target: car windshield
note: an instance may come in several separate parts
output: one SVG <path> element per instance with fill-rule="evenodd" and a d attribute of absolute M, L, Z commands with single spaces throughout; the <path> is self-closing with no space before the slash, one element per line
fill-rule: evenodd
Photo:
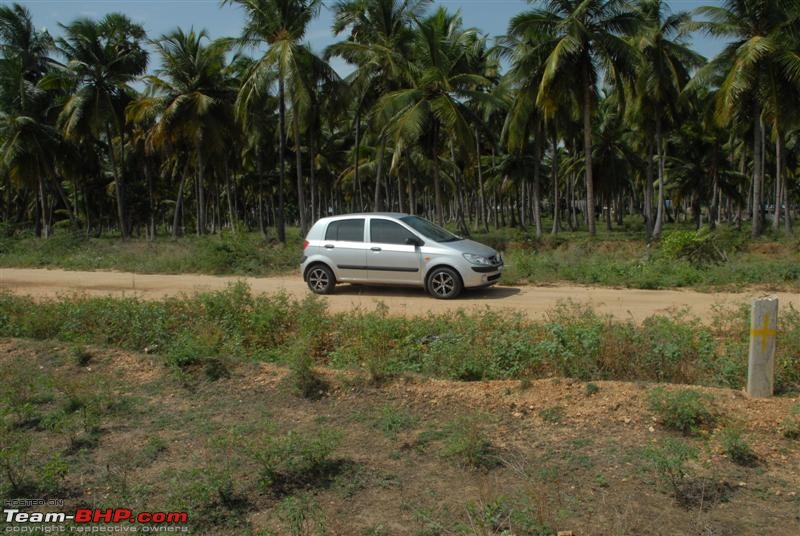
<path fill-rule="evenodd" d="M 437 242 L 451 242 L 461 240 L 461 238 L 431 222 L 422 218 L 415 216 L 408 216 L 399 219 L 427 238 Z"/>

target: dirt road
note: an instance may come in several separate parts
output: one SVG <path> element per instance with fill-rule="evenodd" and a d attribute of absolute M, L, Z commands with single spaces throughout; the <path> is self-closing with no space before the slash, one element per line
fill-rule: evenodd
<path fill-rule="evenodd" d="M 686 290 L 644 290 L 560 285 L 543 287 L 534 286 L 500 287 L 465 292 L 460 299 L 452 301 L 433 300 L 421 289 L 403 289 L 341 285 L 334 295 L 326 297 L 330 310 L 336 312 L 360 308 L 373 309 L 379 301 L 385 303 L 394 314 L 414 315 L 463 308 L 494 308 L 520 310 L 534 317 L 551 309 L 561 301 L 568 300 L 593 306 L 599 311 L 613 314 L 617 317 L 639 320 L 656 313 L 663 313 L 671 308 L 687 306 L 700 317 L 705 316 L 716 303 L 724 305 L 744 303 L 765 292 L 751 291 L 736 293 L 704 293 Z M 283 290 L 296 297 L 306 296 L 310 292 L 298 275 L 262 278 L 224 277 L 193 274 L 173 275 L 2 268 L 0 272 L 0 289 L 42 298 L 77 292 L 93 295 L 137 296 L 148 299 L 180 294 L 222 289 L 232 282 L 245 281 L 256 293 L 271 293 Z M 791 304 L 800 309 L 800 294 L 778 292 L 782 307 Z"/>

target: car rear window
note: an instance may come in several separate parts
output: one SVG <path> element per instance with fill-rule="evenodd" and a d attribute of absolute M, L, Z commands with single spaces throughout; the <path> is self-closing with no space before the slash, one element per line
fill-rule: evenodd
<path fill-rule="evenodd" d="M 328 226 L 326 231 L 325 240 L 360 242 L 364 242 L 364 231 L 365 219 L 348 219 L 331 222 Z"/>

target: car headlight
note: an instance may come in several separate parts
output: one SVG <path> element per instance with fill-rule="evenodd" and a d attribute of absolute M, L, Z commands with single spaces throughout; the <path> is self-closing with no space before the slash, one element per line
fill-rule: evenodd
<path fill-rule="evenodd" d="M 482 256 L 468 253 L 464 253 L 463 257 L 469 262 L 476 265 L 480 265 L 491 266 L 492 264 L 489 258 Z"/>

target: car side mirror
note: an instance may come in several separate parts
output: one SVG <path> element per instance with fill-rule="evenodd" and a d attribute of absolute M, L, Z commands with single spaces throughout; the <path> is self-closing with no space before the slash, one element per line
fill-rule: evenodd
<path fill-rule="evenodd" d="M 419 239 L 415 237 L 408 237 L 405 242 L 406 242 L 406 245 L 411 245 L 417 247 L 424 245 L 424 242 L 423 242 Z"/>

